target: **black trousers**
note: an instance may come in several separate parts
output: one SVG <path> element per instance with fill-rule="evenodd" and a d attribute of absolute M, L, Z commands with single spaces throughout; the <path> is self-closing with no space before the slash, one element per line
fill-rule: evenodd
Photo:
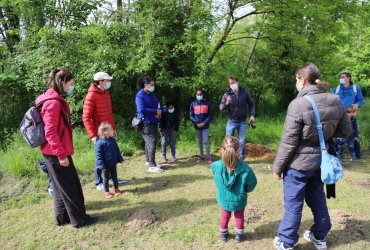
<path fill-rule="evenodd" d="M 64 167 L 59 164 L 59 160 L 56 156 L 43 154 L 44 160 L 54 188 L 54 205 L 55 221 L 57 225 L 62 225 L 70 222 L 73 226 L 78 227 L 86 223 L 90 218 L 90 216 L 86 214 L 86 209 L 84 203 L 84 198 L 82 189 L 76 169 L 73 163 L 72 157 L 68 156 L 70 164 L 68 167 Z"/>
<path fill-rule="evenodd" d="M 114 186 L 115 191 L 117 188 L 118 190 L 118 186 L 117 169 L 117 165 L 113 166 L 102 169 L 103 176 L 103 180 L 104 190 L 105 192 L 109 192 L 109 179 L 112 179 Z"/>
<path fill-rule="evenodd" d="M 155 157 L 155 153 L 157 140 L 158 130 L 158 124 L 156 123 L 154 124 L 144 124 L 143 130 L 142 133 L 145 143 L 145 147 L 146 161 L 149 162 L 149 167 L 154 167 L 156 166 Z"/>

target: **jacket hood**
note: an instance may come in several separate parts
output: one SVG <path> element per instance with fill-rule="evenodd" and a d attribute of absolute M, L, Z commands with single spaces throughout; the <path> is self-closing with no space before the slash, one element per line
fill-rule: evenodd
<path fill-rule="evenodd" d="M 98 87 L 93 84 L 91 84 L 88 90 L 88 92 L 95 92 L 101 94 L 102 94 L 106 91 L 104 90 L 102 90 L 98 88 Z"/>
<path fill-rule="evenodd" d="M 322 85 L 308 85 L 299 92 L 297 97 L 302 97 L 308 94 L 310 95 L 312 94 L 316 94 L 328 92 L 326 91 L 326 87 Z"/>
<path fill-rule="evenodd" d="M 49 88 L 48 90 L 36 98 L 35 103 L 36 106 L 43 101 L 49 99 L 58 99 L 63 103 L 65 103 L 65 101 L 60 94 L 59 94 L 54 90 Z"/>
<path fill-rule="evenodd" d="M 223 180 L 224 186 L 229 190 L 232 188 L 235 183 L 236 180 L 238 175 L 245 171 L 244 169 L 241 170 L 240 162 L 239 160 L 235 169 L 229 173 L 228 174 L 226 165 L 222 164 L 224 165 L 224 171 L 222 171 L 221 175 Z"/>

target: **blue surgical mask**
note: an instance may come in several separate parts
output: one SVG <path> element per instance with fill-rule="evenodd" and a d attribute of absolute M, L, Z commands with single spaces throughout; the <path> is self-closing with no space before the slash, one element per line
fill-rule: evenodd
<path fill-rule="evenodd" d="M 203 96 L 201 95 L 197 95 L 196 98 L 199 102 L 200 101 L 203 99 Z"/>
<path fill-rule="evenodd" d="M 173 113 L 175 109 L 168 109 L 168 111 L 169 113 Z"/>
<path fill-rule="evenodd" d="M 236 90 L 238 90 L 238 83 L 232 83 L 234 84 L 230 84 L 231 89 L 235 91 Z"/>
<path fill-rule="evenodd" d="M 148 91 L 150 92 L 154 92 L 155 88 L 154 86 L 148 86 Z"/>
<path fill-rule="evenodd" d="M 111 82 L 107 82 L 104 86 L 105 91 L 106 90 L 110 88 L 111 86 Z"/>
<path fill-rule="evenodd" d="M 70 85 L 67 89 L 66 91 L 65 89 L 65 93 L 68 95 L 69 95 L 73 92 L 74 88 L 74 86 Z"/>
<path fill-rule="evenodd" d="M 345 83 L 345 79 L 341 78 L 339 80 L 340 84 L 344 85 L 343 84 Z"/>

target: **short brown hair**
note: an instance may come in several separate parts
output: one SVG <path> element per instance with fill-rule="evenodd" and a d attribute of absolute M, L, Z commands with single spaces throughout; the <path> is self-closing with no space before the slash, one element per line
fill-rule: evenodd
<path fill-rule="evenodd" d="M 65 83 L 75 78 L 74 77 L 74 76 L 68 69 L 60 67 L 51 71 L 49 75 L 48 86 L 57 92 L 57 93 L 61 95 L 64 94 L 63 83 Z"/>
<path fill-rule="evenodd" d="M 356 111 L 354 107 L 353 106 L 349 106 L 347 109 L 347 113 L 352 113 Z"/>
<path fill-rule="evenodd" d="M 106 134 L 107 131 L 111 129 L 113 129 L 111 124 L 106 122 L 104 122 L 100 124 L 98 130 L 98 136 L 101 138 L 108 138 L 108 136 Z"/>
<path fill-rule="evenodd" d="M 239 82 L 239 79 L 235 76 L 229 76 L 228 80 L 235 80 L 233 81 Z"/>

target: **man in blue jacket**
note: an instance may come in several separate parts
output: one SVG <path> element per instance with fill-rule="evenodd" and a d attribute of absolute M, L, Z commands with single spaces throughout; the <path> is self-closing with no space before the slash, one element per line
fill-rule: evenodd
<path fill-rule="evenodd" d="M 352 82 L 352 78 L 351 74 L 347 72 L 343 72 L 340 76 L 340 83 L 337 87 L 333 88 L 332 93 L 337 94 L 344 105 L 347 108 L 352 106 L 356 112 L 364 103 L 362 92 L 360 87 Z M 360 159 L 362 156 L 360 148 L 360 140 L 359 136 L 355 138 L 354 147 L 357 159 Z M 355 116 L 351 119 L 353 124 L 357 129 L 357 121 Z"/>
<path fill-rule="evenodd" d="M 247 107 L 248 105 L 250 116 L 249 121 L 252 125 L 255 121 L 255 107 L 252 100 L 251 96 L 248 90 L 239 87 L 239 79 L 231 75 L 228 80 L 230 87 L 224 94 L 221 101 L 219 107 L 221 111 L 228 109 L 228 118 L 226 128 L 226 135 L 233 136 L 235 130 L 237 129 L 240 143 L 240 159 L 244 160 L 246 153 L 246 146 L 245 148 L 247 126 L 246 121 L 248 111 Z"/>

